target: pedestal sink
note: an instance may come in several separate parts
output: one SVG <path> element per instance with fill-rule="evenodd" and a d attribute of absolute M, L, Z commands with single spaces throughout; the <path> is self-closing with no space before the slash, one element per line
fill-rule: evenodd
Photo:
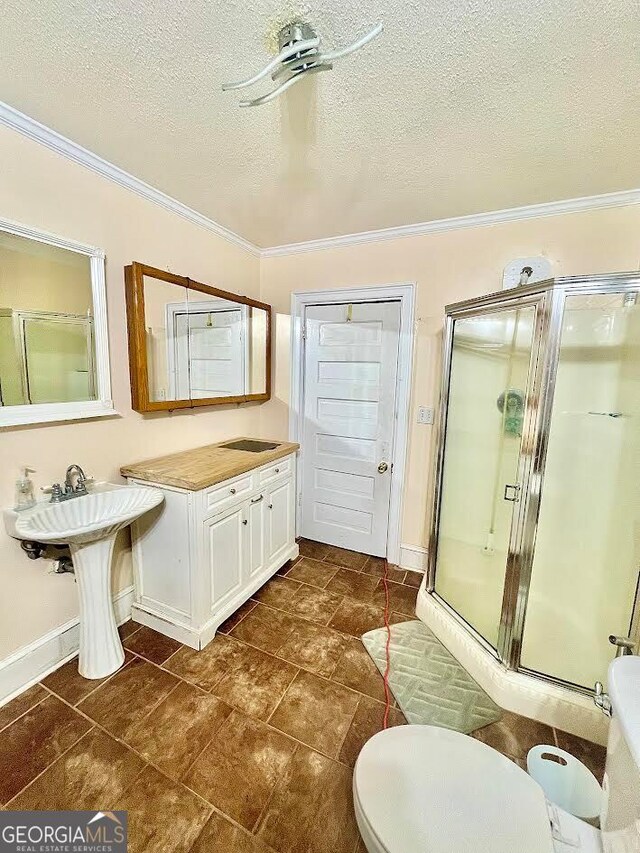
<path fill-rule="evenodd" d="M 4 517 L 8 532 L 20 539 L 45 543 L 69 545 L 79 592 L 80 610 L 80 640 L 79 673 L 86 678 L 100 679 L 116 671 L 124 661 L 124 652 L 117 630 L 111 598 L 110 579 L 113 548 L 118 531 L 163 502 L 163 492 L 150 487 L 111 486 L 59 503 L 41 502 L 33 508 Z"/>

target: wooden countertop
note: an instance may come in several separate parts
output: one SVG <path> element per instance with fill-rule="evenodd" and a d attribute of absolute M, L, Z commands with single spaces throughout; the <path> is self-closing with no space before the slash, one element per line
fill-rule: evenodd
<path fill-rule="evenodd" d="M 165 485 L 169 485 L 188 490 L 200 490 L 282 458 L 298 450 L 300 444 L 288 442 L 279 442 L 276 449 L 257 452 L 252 452 L 222 448 L 221 445 L 249 437 L 243 436 L 189 450 L 147 460 L 121 467 L 120 472 L 123 477 L 129 477 Z"/>

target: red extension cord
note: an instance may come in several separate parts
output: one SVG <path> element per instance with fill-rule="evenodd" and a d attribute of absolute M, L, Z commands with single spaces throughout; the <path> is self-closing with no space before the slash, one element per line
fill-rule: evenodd
<path fill-rule="evenodd" d="M 384 618 L 384 623 L 387 633 L 385 649 L 386 659 L 386 665 L 383 677 L 385 700 L 385 710 L 383 720 L 383 729 L 387 729 L 391 703 L 391 696 L 388 682 L 390 669 L 390 644 L 391 638 L 389 618 L 389 598 L 388 575 L 388 562 L 385 558 L 385 564 L 383 578 L 383 582 L 385 593 Z"/>

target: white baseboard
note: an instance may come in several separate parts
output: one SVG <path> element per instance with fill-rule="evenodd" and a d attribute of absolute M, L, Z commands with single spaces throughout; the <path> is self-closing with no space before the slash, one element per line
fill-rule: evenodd
<path fill-rule="evenodd" d="M 427 566 L 427 549 L 421 546 L 401 544 L 400 549 L 400 567 L 406 569 L 425 573 Z"/>
<path fill-rule="evenodd" d="M 3 705 L 75 656 L 79 648 L 79 617 L 76 618 L 54 629 L 30 644 L 18 650 L 0 662 L 0 705 Z M 115 595 L 113 601 L 116 621 L 119 625 L 131 618 L 131 612 L 134 596 L 134 586 L 129 586 Z"/>

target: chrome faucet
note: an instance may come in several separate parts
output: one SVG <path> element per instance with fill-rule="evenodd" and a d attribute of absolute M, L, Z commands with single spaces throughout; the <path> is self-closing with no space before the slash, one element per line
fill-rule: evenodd
<path fill-rule="evenodd" d="M 63 487 L 58 483 L 54 483 L 51 488 L 51 502 L 59 502 L 78 497 L 87 494 L 86 481 L 86 476 L 82 468 L 78 464 L 73 464 L 67 468 Z M 74 483 L 74 474 L 75 476 L 75 486 Z"/>

